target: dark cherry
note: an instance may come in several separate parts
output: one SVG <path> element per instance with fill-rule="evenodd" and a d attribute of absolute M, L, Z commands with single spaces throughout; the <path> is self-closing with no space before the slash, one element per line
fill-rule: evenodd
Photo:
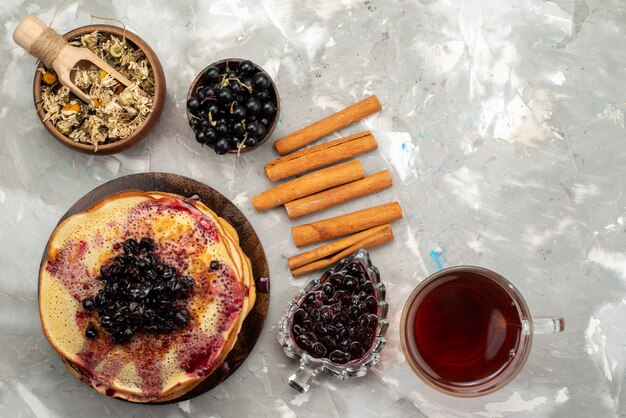
<path fill-rule="evenodd" d="M 325 337 L 324 338 L 324 343 L 328 350 L 334 350 L 337 346 L 337 342 L 336 337 L 330 334 Z"/>
<path fill-rule="evenodd" d="M 330 353 L 329 357 L 330 361 L 331 361 L 338 364 L 343 364 L 347 363 L 350 359 L 350 355 L 340 350 L 334 350 L 334 351 Z"/>
<path fill-rule="evenodd" d="M 370 282 L 365 282 L 362 287 L 362 290 L 367 293 L 372 293 L 374 288 L 372 283 Z"/>
<path fill-rule="evenodd" d="M 296 337 L 300 335 L 304 332 L 303 328 L 299 325 L 295 324 L 297 325 L 294 325 L 292 331 L 293 333 Z"/>
<path fill-rule="evenodd" d="M 322 322 L 317 322 L 313 327 L 313 331 L 316 335 L 321 336 L 323 336 L 327 334 L 328 333 L 328 329 L 326 325 Z"/>
<path fill-rule="evenodd" d="M 312 351 L 314 356 L 318 358 L 324 357 L 326 355 L 327 351 L 326 347 L 321 343 L 320 342 L 316 342 L 312 347 Z"/>
<path fill-rule="evenodd" d="M 334 294 L 335 290 L 334 286 L 330 283 L 327 282 L 323 284 L 322 288 L 323 292 L 329 297 L 332 297 Z"/>
<path fill-rule="evenodd" d="M 363 346 L 360 342 L 356 341 L 355 341 L 351 343 L 349 347 L 349 351 L 352 357 L 354 358 L 358 358 L 362 356 L 364 352 Z"/>
<path fill-rule="evenodd" d="M 306 349 L 310 349 L 312 344 L 311 345 L 311 341 L 305 336 L 307 335 L 298 335 L 300 336 L 296 337 L 296 342 L 299 346 L 304 348 Z"/>
<path fill-rule="evenodd" d="M 345 364 L 362 358 L 373 344 L 378 323 L 377 310 L 377 302 L 371 280 L 358 264 L 338 264 L 334 273 L 328 277 L 319 285 L 309 291 L 303 298 L 293 317 L 292 334 L 298 346 L 316 358 L 322 358 L 338 364 Z"/>
<path fill-rule="evenodd" d="M 369 296 L 365 301 L 365 305 L 367 309 L 369 312 L 373 312 L 376 310 L 377 302 L 375 297 L 373 296 Z"/>

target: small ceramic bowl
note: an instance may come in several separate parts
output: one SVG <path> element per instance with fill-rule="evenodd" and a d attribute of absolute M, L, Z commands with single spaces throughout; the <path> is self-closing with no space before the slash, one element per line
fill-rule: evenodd
<path fill-rule="evenodd" d="M 357 251 L 351 256 L 342 260 L 332 269 L 327 270 L 321 277 L 310 282 L 307 286 L 300 290 L 288 304 L 285 315 L 280 319 L 278 339 L 286 355 L 295 359 L 299 359 L 300 366 L 298 371 L 291 376 L 288 381 L 290 386 L 300 392 L 305 392 L 309 390 L 312 381 L 322 370 L 341 380 L 345 380 L 352 377 L 360 377 L 365 375 L 368 369 L 379 362 L 381 349 L 386 345 L 385 334 L 389 325 L 387 320 L 388 304 L 385 300 L 386 293 L 384 284 L 380 280 L 380 275 L 378 270 L 371 262 L 368 252 L 362 249 Z M 324 358 L 315 358 L 296 344 L 291 331 L 294 320 L 294 314 L 310 291 L 317 288 L 328 279 L 334 273 L 342 270 L 352 263 L 358 264 L 365 273 L 367 278 L 373 285 L 373 289 L 377 302 L 377 324 L 372 344 L 364 356 L 360 358 L 345 364 L 338 364 Z"/>
<path fill-rule="evenodd" d="M 42 73 L 36 70 L 33 85 L 33 95 L 37 113 L 45 128 L 62 144 L 78 152 L 100 155 L 110 154 L 122 151 L 141 141 L 155 126 L 161 115 L 164 107 L 166 88 L 166 81 L 162 66 L 156 54 L 146 42 L 134 33 L 119 27 L 110 25 L 87 25 L 73 30 L 63 35 L 64 39 L 68 41 L 78 36 L 97 31 L 103 33 L 110 33 L 120 37 L 125 37 L 130 43 L 139 48 L 144 52 L 151 66 L 154 75 L 155 87 L 152 110 L 141 125 L 130 135 L 113 143 L 98 145 L 97 149 L 92 145 L 77 142 L 64 135 L 49 121 L 44 122 L 45 112 L 42 105 L 41 94 Z M 43 68 L 41 62 L 37 68 Z"/>
<path fill-rule="evenodd" d="M 255 63 L 253 63 L 257 71 L 265 74 L 270 79 L 270 86 L 268 89 L 272 100 L 276 106 L 276 112 L 275 112 L 272 120 L 267 128 L 266 134 L 263 138 L 259 138 L 257 143 L 255 146 L 243 148 L 239 151 L 235 150 L 230 150 L 229 153 L 237 154 L 240 152 L 247 152 L 259 148 L 272 134 L 277 124 L 280 112 L 280 99 L 276 85 L 274 81 L 265 70 Z M 206 84 L 205 74 L 208 68 L 215 65 L 220 71 L 223 71 L 229 63 L 232 64 L 236 63 L 237 65 L 244 59 L 236 58 L 228 58 L 212 63 L 200 72 L 193 81 L 188 91 L 187 100 L 188 100 L 194 95 L 198 88 Z M 188 109 L 186 110 L 188 119 L 191 120 L 192 116 Z"/>

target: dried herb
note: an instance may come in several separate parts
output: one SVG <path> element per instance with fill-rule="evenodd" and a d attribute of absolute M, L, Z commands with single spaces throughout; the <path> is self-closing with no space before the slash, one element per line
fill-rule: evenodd
<path fill-rule="evenodd" d="M 71 45 L 88 48 L 135 84 L 126 87 L 105 72 L 94 66 L 73 69 L 74 83 L 91 96 L 94 103 L 88 105 L 71 93 L 68 88 L 59 84 L 53 70 L 46 68 L 39 69 L 44 75 L 41 89 L 42 105 L 46 114 L 43 121 L 49 121 L 64 135 L 77 142 L 94 145 L 96 149 L 99 145 L 113 143 L 130 135 L 140 126 L 152 110 L 154 90 L 154 74 L 145 53 L 124 38 L 111 34 L 96 31 L 70 40 Z M 147 95 L 138 92 L 142 89 Z"/>

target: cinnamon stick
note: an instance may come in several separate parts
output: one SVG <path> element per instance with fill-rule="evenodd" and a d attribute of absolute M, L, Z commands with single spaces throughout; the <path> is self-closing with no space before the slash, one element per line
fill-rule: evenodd
<path fill-rule="evenodd" d="M 288 258 L 288 266 L 290 270 L 292 270 L 333 255 L 355 244 L 364 240 L 370 236 L 391 228 L 391 224 L 386 224 L 365 230 L 322 246 L 313 249 L 297 255 Z"/>
<path fill-rule="evenodd" d="M 402 210 L 398 202 L 394 202 L 363 210 L 307 224 L 292 227 L 292 235 L 296 246 L 300 247 L 360 231 L 394 221 L 402 218 Z"/>
<path fill-rule="evenodd" d="M 390 241 L 394 238 L 393 233 L 389 224 L 387 224 L 380 230 L 355 243 L 329 258 L 321 259 L 297 268 L 291 270 L 292 275 L 295 277 L 302 275 L 309 272 L 325 268 L 330 266 L 353 253 L 359 249 L 369 249 L 384 243 Z"/>
<path fill-rule="evenodd" d="M 310 147 L 300 151 L 271 161 L 265 165 L 265 171 L 268 178 L 272 182 L 299 174 L 344 160 L 368 151 L 376 149 L 378 145 L 375 139 L 368 130 L 360 133 L 336 140 Z"/>
<path fill-rule="evenodd" d="M 252 202 L 256 209 L 260 211 L 272 208 L 293 200 L 298 199 L 329 188 L 364 178 L 365 176 L 362 165 L 358 160 L 354 160 L 324 169 L 316 171 L 293 180 L 281 184 L 261 193 L 253 198 Z"/>
<path fill-rule="evenodd" d="M 370 115 L 378 111 L 382 108 L 376 96 L 371 96 L 346 108 L 336 113 L 297 131 L 275 142 L 275 147 L 280 155 L 285 155 L 313 142 L 329 134 L 345 127 Z"/>
<path fill-rule="evenodd" d="M 323 210 L 341 203 L 383 190 L 392 186 L 392 179 L 388 170 L 383 170 L 359 180 L 326 190 L 306 197 L 289 202 L 284 205 L 289 218 L 292 219 Z"/>

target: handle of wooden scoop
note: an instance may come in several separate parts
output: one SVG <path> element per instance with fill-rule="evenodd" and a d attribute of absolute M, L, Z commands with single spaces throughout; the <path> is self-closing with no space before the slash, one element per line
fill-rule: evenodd
<path fill-rule="evenodd" d="M 13 34 L 13 38 L 15 42 L 41 61 L 46 67 L 51 67 L 54 60 L 68 43 L 55 31 L 49 27 L 35 16 L 28 16 L 19 23 Z"/>
<path fill-rule="evenodd" d="M 122 74 L 87 48 L 79 48 L 71 46 L 65 39 L 34 16 L 28 16 L 22 20 L 13 33 L 13 37 L 15 42 L 41 61 L 46 67 L 53 68 L 56 72 L 60 83 L 67 87 L 78 97 L 86 103 L 92 104 L 91 98 L 72 81 L 70 71 L 82 61 L 88 61 L 103 70 L 125 86 L 133 86 L 133 83 Z M 139 94 L 148 95 L 136 85 L 136 90 Z"/>

